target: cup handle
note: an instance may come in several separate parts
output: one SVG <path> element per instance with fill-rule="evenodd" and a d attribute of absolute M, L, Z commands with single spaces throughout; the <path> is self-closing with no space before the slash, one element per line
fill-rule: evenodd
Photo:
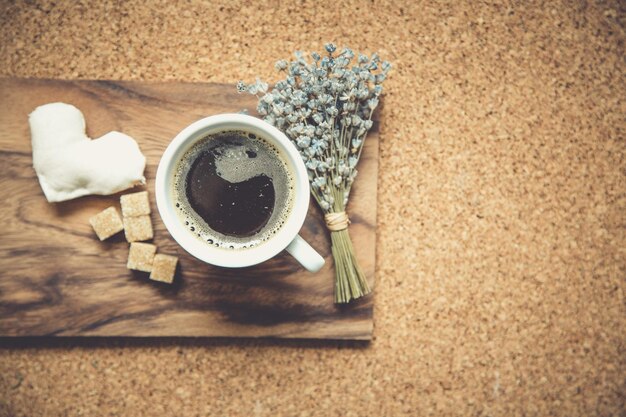
<path fill-rule="evenodd" d="M 314 273 L 319 271 L 325 263 L 325 259 L 301 237 L 298 234 L 286 248 L 287 252 L 293 256 L 302 266 L 310 272 Z"/>

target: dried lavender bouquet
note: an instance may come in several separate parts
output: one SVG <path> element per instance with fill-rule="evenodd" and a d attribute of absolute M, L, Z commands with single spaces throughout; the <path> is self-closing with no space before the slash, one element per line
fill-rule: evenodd
<path fill-rule="evenodd" d="M 346 210 L 351 188 L 358 171 L 356 167 L 362 152 L 365 138 L 373 123 L 371 119 L 374 110 L 378 105 L 383 83 L 392 65 L 374 54 L 370 57 L 360 54 L 355 58 L 353 51 L 347 48 L 337 53 L 335 44 L 329 43 L 325 45 L 326 54 L 312 53 L 310 64 L 301 52 L 295 52 L 295 60 L 291 62 L 281 60 L 276 63 L 276 69 L 287 74 L 286 79 L 277 82 L 270 92 L 267 84 L 257 79 L 256 83 L 248 85 L 240 81 L 237 85 L 238 90 L 256 95 L 259 99 L 257 110 L 264 120 L 281 130 L 297 147 L 304 161 L 308 171 L 312 194 L 325 214 L 326 224 L 331 233 L 332 249 L 336 272 L 335 289 L 335 303 L 347 303 L 371 292 L 366 278 L 359 266 L 347 228 L 350 223 Z"/>

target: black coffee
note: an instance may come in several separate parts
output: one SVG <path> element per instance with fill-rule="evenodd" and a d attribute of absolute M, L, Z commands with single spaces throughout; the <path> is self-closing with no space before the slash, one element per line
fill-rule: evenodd
<path fill-rule="evenodd" d="M 253 246 L 267 239 L 281 227 L 291 207 L 293 190 L 292 177 L 278 150 L 263 139 L 242 131 L 226 131 L 211 135 L 201 140 L 185 153 L 176 170 L 173 187 L 181 220 L 197 237 L 210 244 L 232 248 L 244 248 Z"/>
<path fill-rule="evenodd" d="M 222 155 L 221 150 L 213 148 L 201 152 L 193 163 L 186 177 L 186 196 L 190 206 L 207 224 L 213 230 L 228 236 L 244 237 L 256 234 L 266 225 L 274 209 L 275 199 L 275 191 L 272 179 L 264 174 L 259 174 L 241 182 L 231 182 L 218 175 L 216 168 L 216 159 Z M 248 158 L 256 158 L 256 151 L 247 151 Z"/>

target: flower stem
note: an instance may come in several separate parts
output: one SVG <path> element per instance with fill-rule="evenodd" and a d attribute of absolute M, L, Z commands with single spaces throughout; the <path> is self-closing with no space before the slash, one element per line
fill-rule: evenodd
<path fill-rule="evenodd" d="M 371 291 L 365 275 L 362 271 L 358 264 L 352 243 L 347 229 L 331 232 L 332 250 L 333 256 L 335 263 L 336 276 L 335 285 L 335 303 L 347 303 L 354 299 L 357 299 L 370 293 Z"/>

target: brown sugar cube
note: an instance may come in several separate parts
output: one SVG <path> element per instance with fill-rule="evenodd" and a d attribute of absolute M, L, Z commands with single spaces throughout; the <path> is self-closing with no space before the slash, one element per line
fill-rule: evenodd
<path fill-rule="evenodd" d="M 175 271 L 177 263 L 177 257 L 166 255 L 160 254 L 155 255 L 151 273 L 150 275 L 150 279 L 153 280 L 166 283 L 172 283 L 174 278 Z"/>
<path fill-rule="evenodd" d="M 110 237 L 123 230 L 124 228 L 122 221 L 117 211 L 114 207 L 109 207 L 88 220 L 91 225 L 101 242 L 102 241 Z"/>
<path fill-rule="evenodd" d="M 120 198 L 120 202 L 122 211 L 122 215 L 125 217 L 132 217 L 151 214 L 147 190 L 140 192 L 122 195 Z"/>
<path fill-rule="evenodd" d="M 123 220 L 125 235 L 128 242 L 132 242 L 143 241 L 148 240 L 153 238 L 153 230 L 151 220 L 149 215 L 142 215 L 144 216 L 130 217 L 124 217 Z"/>
<path fill-rule="evenodd" d="M 157 248 L 154 244 L 133 242 L 130 246 L 127 264 L 128 269 L 136 270 L 145 272 L 149 272 L 152 270 L 153 262 Z"/>

